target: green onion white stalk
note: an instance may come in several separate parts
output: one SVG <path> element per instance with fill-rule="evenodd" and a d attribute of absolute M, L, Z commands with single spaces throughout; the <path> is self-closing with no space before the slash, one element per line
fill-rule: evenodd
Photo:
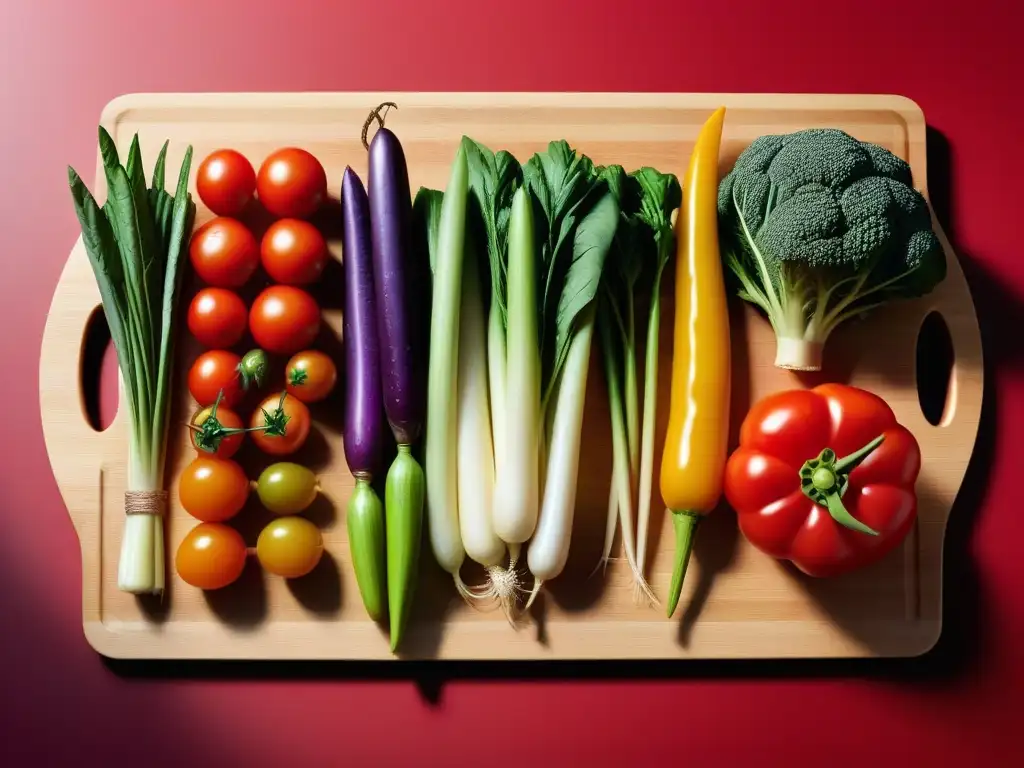
<path fill-rule="evenodd" d="M 186 149 L 173 198 L 163 189 L 167 142 L 163 146 L 155 164 L 150 187 L 146 188 L 138 136 L 133 137 L 125 166 L 121 165 L 113 139 L 100 127 L 99 141 L 107 187 L 107 200 L 101 208 L 73 168 L 68 169 L 70 187 L 85 246 L 98 286 L 105 314 L 118 359 L 121 382 L 129 410 L 129 458 L 125 521 L 118 571 L 118 588 L 136 594 L 161 594 L 165 585 L 163 509 L 165 451 L 170 408 L 177 306 L 187 241 L 195 215 L 195 205 L 187 189 L 193 148 Z"/>
<path fill-rule="evenodd" d="M 184 239 L 191 228 L 195 207 L 187 190 L 192 148 L 186 150 L 174 199 L 163 190 L 166 142 L 157 160 L 150 190 L 145 187 L 138 137 L 133 138 L 126 166 L 121 166 L 112 138 L 100 127 L 99 137 L 109 199 L 101 209 L 76 172 L 69 168 L 69 183 L 90 262 L 97 280 L 108 325 L 118 358 L 121 380 L 130 413 L 128 492 L 145 511 L 126 516 L 118 574 L 118 588 L 131 593 L 162 593 L 165 583 L 163 521 L 159 504 L 153 505 L 137 494 L 155 494 L 163 491 L 163 474 L 173 358 L 175 308 L 180 283 Z"/>
<path fill-rule="evenodd" d="M 546 442 L 548 446 L 543 500 L 538 525 L 528 548 L 527 558 L 529 569 L 535 580 L 528 607 L 545 581 L 560 575 L 567 561 L 575 508 L 580 450 L 594 322 L 594 308 L 592 304 L 584 311 L 580 327 L 574 336 L 550 406 L 550 429 Z"/>
<path fill-rule="evenodd" d="M 487 333 L 477 252 L 467 249 L 464 267 L 460 320 L 457 388 L 458 427 L 457 432 L 458 474 L 458 503 L 461 537 L 467 556 L 485 567 L 493 567 L 501 564 L 506 552 L 506 545 L 495 532 L 493 513 L 495 482 L 494 446 L 492 438 L 492 418 L 489 400 Z"/>

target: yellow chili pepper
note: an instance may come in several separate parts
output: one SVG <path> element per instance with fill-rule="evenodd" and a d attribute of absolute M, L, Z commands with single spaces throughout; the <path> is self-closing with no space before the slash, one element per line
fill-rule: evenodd
<path fill-rule="evenodd" d="M 661 466 L 660 490 L 673 520 L 676 542 L 676 557 L 667 608 L 670 618 L 678 603 L 697 524 L 720 500 L 727 452 L 731 379 L 730 358 L 730 333 L 725 286 L 719 249 L 717 219 L 718 162 L 725 107 L 717 109 L 703 126 L 693 149 L 683 185 L 683 202 L 676 220 L 677 236 L 674 339 L 669 422 Z"/>

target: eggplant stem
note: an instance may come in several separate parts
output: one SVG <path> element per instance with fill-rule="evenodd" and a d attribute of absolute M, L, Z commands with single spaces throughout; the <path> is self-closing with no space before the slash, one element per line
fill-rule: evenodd
<path fill-rule="evenodd" d="M 361 140 L 365 149 L 369 149 L 368 139 L 367 138 L 370 125 L 376 120 L 378 124 L 378 128 L 384 128 L 384 120 L 390 108 L 398 109 L 398 105 L 393 102 L 383 102 L 370 112 L 363 125 L 361 135 Z M 382 116 L 381 112 L 382 108 L 384 111 Z"/>

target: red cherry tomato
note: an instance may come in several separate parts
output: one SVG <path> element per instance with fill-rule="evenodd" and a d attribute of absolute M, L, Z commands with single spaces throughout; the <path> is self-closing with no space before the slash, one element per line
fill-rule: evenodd
<path fill-rule="evenodd" d="M 279 217 L 304 218 L 315 212 L 326 197 L 327 182 L 324 168 L 316 158 L 307 151 L 299 148 L 288 147 L 275 151 L 264 160 L 260 167 L 256 183 L 258 199 L 269 212 Z"/>
<path fill-rule="evenodd" d="M 308 436 L 311 425 L 311 417 L 308 407 L 295 397 L 285 396 L 283 406 L 281 402 L 281 392 L 265 398 L 253 412 L 249 427 L 256 428 L 266 425 L 266 417 L 263 412 L 274 415 L 279 407 L 283 410 L 286 418 L 284 435 L 267 435 L 262 429 L 251 432 L 252 440 L 260 449 L 269 454 L 278 456 L 291 454 L 301 448 Z"/>
<path fill-rule="evenodd" d="M 286 391 L 291 395 L 307 403 L 317 402 L 326 398 L 334 388 L 337 378 L 337 369 L 330 357 L 321 351 L 307 350 L 294 355 L 286 364 Z"/>
<path fill-rule="evenodd" d="M 223 390 L 222 405 L 228 408 L 234 407 L 242 398 L 241 378 L 237 369 L 241 359 L 237 354 L 223 350 L 211 350 L 202 354 L 197 358 L 189 372 L 188 379 L 188 387 L 193 397 L 200 406 L 211 406 L 216 400 L 219 392 Z"/>
<path fill-rule="evenodd" d="M 213 286 L 228 288 L 239 288 L 247 282 L 259 265 L 259 247 L 255 238 L 246 226 L 236 219 L 225 217 L 218 217 L 206 223 L 193 234 L 190 244 L 190 258 L 194 269 L 205 282 Z"/>
<path fill-rule="evenodd" d="M 221 216 L 236 216 L 245 208 L 254 193 L 256 182 L 256 175 L 252 165 L 246 157 L 237 151 L 229 149 L 219 149 L 207 156 L 199 166 L 196 179 L 197 191 L 203 203 L 214 213 Z"/>
<path fill-rule="evenodd" d="M 194 587 L 205 590 L 216 590 L 237 581 L 244 569 L 247 555 L 247 550 L 242 536 L 234 529 L 222 523 L 200 523 L 187 534 L 177 549 L 175 561 L 176 571 L 182 580 Z"/>
<path fill-rule="evenodd" d="M 315 282 L 320 276 L 326 264 L 328 254 L 325 240 L 317 228 L 311 224 L 300 219 L 281 219 L 270 226 L 261 241 L 261 258 L 264 269 L 271 278 L 279 283 L 293 285 L 305 285 Z"/>
<path fill-rule="evenodd" d="M 269 286 L 253 300 L 249 315 L 249 327 L 254 339 L 259 346 L 269 352 L 283 355 L 297 352 L 311 345 L 318 333 L 321 320 L 320 309 L 314 298 L 307 292 L 297 287 L 282 285 Z"/>
<path fill-rule="evenodd" d="M 241 298 L 235 293 L 227 289 L 211 287 L 202 289 L 196 294 L 189 307 L 187 319 L 189 330 L 204 346 L 212 348 L 227 348 L 237 343 L 244 335 L 247 325 L 248 312 Z"/>

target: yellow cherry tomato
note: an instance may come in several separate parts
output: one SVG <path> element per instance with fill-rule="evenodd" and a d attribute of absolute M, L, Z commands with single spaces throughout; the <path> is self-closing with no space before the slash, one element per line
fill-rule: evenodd
<path fill-rule="evenodd" d="M 323 553 L 323 545 L 322 534 L 317 526 L 305 518 L 294 516 L 286 516 L 274 520 L 263 529 L 257 541 L 257 556 L 262 566 L 269 572 L 282 577 L 292 579 L 306 575 L 318 564 Z"/>

